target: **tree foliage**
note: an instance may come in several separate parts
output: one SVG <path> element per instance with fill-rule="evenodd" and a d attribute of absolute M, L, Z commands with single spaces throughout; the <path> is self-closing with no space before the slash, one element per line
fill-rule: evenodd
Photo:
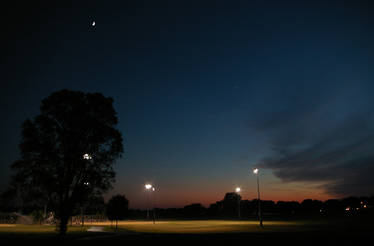
<path fill-rule="evenodd" d="M 230 193 L 226 193 L 224 198 L 222 202 L 223 208 L 223 212 L 228 218 L 237 214 L 238 206 L 238 202 L 239 204 L 241 200 L 241 196 L 238 194 L 234 192 L 228 192 Z"/>
<path fill-rule="evenodd" d="M 63 90 L 53 93 L 42 101 L 39 115 L 31 119 L 27 119 L 22 125 L 21 142 L 19 146 L 21 157 L 11 166 L 15 173 L 12 183 L 20 191 L 27 194 L 37 194 L 55 210 L 57 216 L 60 220 L 60 233 L 65 234 L 68 220 L 76 204 L 80 203 L 93 194 L 101 194 L 109 189 L 114 180 L 115 174 L 113 167 L 115 160 L 120 157 L 123 152 L 122 138 L 121 134 L 115 127 L 118 121 L 113 105 L 113 99 L 106 97 L 99 93 L 85 93 L 78 91 Z M 83 158 L 86 153 L 90 158 Z"/>

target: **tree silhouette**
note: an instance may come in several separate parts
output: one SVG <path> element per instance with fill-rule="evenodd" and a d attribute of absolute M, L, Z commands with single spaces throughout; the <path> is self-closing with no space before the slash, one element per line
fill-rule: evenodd
<path fill-rule="evenodd" d="M 206 212 L 206 209 L 199 203 L 194 203 L 196 204 L 192 204 L 184 206 L 183 211 L 183 216 L 187 218 L 198 218 L 204 216 Z"/>
<path fill-rule="evenodd" d="M 124 195 L 116 195 L 111 198 L 108 202 L 106 212 L 108 219 L 112 221 L 116 221 L 116 228 L 117 230 L 118 221 L 123 219 L 127 216 L 128 212 L 128 206 L 129 202 Z"/>
<path fill-rule="evenodd" d="M 230 193 L 226 193 L 224 198 L 222 202 L 223 202 L 223 212 L 225 216 L 230 217 L 236 217 L 236 216 L 238 213 L 238 202 L 240 202 L 241 198 L 242 197 L 238 194 L 234 192 L 228 192 Z"/>
<path fill-rule="evenodd" d="M 63 90 L 53 93 L 42 101 L 40 110 L 42 112 L 31 120 L 27 119 L 22 125 L 21 142 L 19 146 L 21 158 L 12 164 L 12 168 L 15 172 L 12 183 L 18 186 L 20 190 L 25 190 L 29 193 L 42 194 L 59 219 L 59 231 L 62 236 L 66 234 L 68 220 L 77 204 L 81 203 L 93 194 L 98 195 L 108 190 L 114 180 L 115 173 L 113 169 L 114 161 L 121 156 L 123 149 L 121 132 L 114 128 L 117 123 L 117 117 L 113 105 L 113 99 L 106 97 L 99 93 L 85 93 L 78 91 Z"/>

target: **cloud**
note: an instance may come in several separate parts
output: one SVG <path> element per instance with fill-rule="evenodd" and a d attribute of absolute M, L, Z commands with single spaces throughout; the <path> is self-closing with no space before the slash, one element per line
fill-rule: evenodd
<path fill-rule="evenodd" d="M 251 123 L 252 128 L 267 135 L 272 153 L 261 160 L 259 167 L 273 170 L 275 176 L 279 177 L 283 182 L 319 182 L 324 184 L 322 187 L 328 194 L 341 196 L 352 195 L 374 195 L 374 112 L 370 110 L 348 114 L 343 117 L 332 116 L 333 108 L 327 109 L 320 107 L 315 110 L 296 111 L 292 110 L 280 112 L 273 114 L 264 114 Z"/>

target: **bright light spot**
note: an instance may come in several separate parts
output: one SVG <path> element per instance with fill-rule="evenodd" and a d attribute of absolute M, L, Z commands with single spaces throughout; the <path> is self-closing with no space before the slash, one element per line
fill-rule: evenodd
<path fill-rule="evenodd" d="M 238 193 L 242 190 L 240 189 L 242 188 L 238 187 L 234 190 Z"/>
<path fill-rule="evenodd" d="M 83 159 L 90 160 L 92 159 L 92 156 L 86 153 L 86 154 L 83 155 Z"/>
<path fill-rule="evenodd" d="M 156 188 L 152 187 L 152 191 L 155 191 L 155 189 Z"/>
<path fill-rule="evenodd" d="M 146 184 L 145 187 L 148 191 L 149 190 L 152 188 L 152 185 L 150 184 Z"/>
<path fill-rule="evenodd" d="M 92 23 L 92 26 L 95 26 L 96 24 L 94 20 Z"/>
<path fill-rule="evenodd" d="M 255 168 L 254 170 L 253 168 L 253 172 L 254 174 L 258 174 L 258 170 L 259 172 L 258 168 Z"/>
<path fill-rule="evenodd" d="M 364 208 L 367 208 L 367 205 L 363 205 Z"/>
<path fill-rule="evenodd" d="M 349 211 L 350 209 L 350 207 L 348 207 L 344 210 Z"/>
<path fill-rule="evenodd" d="M 84 182 L 84 185 L 89 185 L 89 182 Z"/>

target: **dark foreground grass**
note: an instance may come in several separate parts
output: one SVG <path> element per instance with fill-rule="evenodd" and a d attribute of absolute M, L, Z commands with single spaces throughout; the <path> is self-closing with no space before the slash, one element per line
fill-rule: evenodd
<path fill-rule="evenodd" d="M 154 224 L 150 222 L 138 221 L 128 221 L 119 223 L 119 227 L 116 231 L 107 224 L 103 223 L 94 225 L 102 227 L 105 232 L 87 232 L 88 225 L 82 228 L 78 226 L 69 228 L 68 236 L 62 237 L 58 236 L 54 226 L 24 226 L 20 225 L 14 226 L 0 226 L 0 245 L 26 245 L 30 244 L 43 245 L 117 245 L 153 245 L 161 243 L 163 245 L 176 245 L 180 244 L 189 245 L 198 244 L 219 245 L 223 243 L 230 245 L 234 244 L 266 245 L 371 245 L 373 230 L 372 220 L 352 218 L 339 219 L 298 221 L 265 221 L 263 229 L 259 227 L 257 222 L 251 221 L 228 221 L 220 220 L 214 221 L 210 220 L 200 221 L 159 221 Z"/>

